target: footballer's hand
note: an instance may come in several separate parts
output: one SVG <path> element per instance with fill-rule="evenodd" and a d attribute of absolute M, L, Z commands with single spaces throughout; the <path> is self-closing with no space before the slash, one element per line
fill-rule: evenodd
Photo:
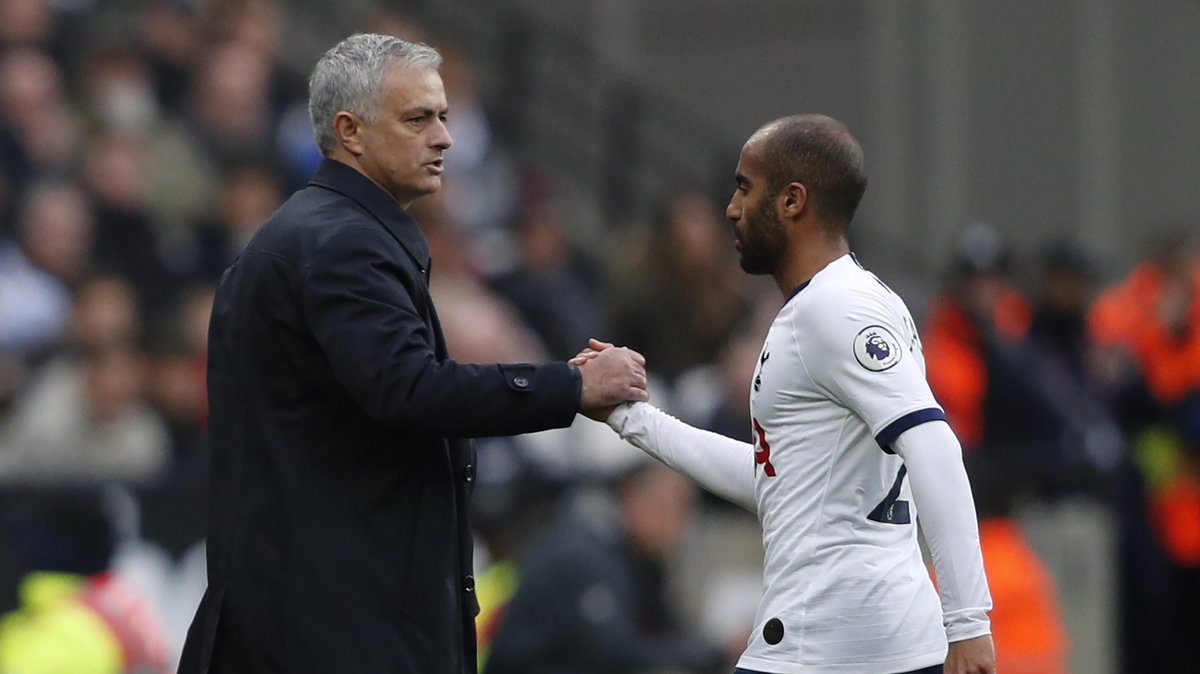
<path fill-rule="evenodd" d="M 603 350 L 614 347 L 613 343 L 602 342 L 593 338 L 590 338 L 586 347 L 568 361 L 568 363 L 578 366 L 597 356 Z M 642 365 L 646 364 L 642 358 Z"/>
<path fill-rule="evenodd" d="M 570 361 L 579 367 L 582 378 L 582 388 L 580 411 L 591 418 L 601 421 L 607 419 L 616 405 L 628 401 L 645 401 L 650 398 L 646 390 L 647 383 L 644 358 L 636 352 L 624 347 L 615 347 L 592 340 L 589 344 L 594 346 L 590 350 L 596 353 L 578 356 Z"/>
<path fill-rule="evenodd" d="M 944 667 L 945 674 L 996 674 L 995 654 L 992 637 L 988 635 L 950 643 L 947 657 Z"/>

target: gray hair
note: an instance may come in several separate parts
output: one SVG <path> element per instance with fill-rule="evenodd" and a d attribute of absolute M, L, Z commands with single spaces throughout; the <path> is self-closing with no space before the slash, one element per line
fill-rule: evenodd
<path fill-rule="evenodd" d="M 394 64 L 416 69 L 438 69 L 442 62 L 442 56 L 436 49 L 421 43 L 413 43 L 391 36 L 361 32 L 346 38 L 324 54 L 315 66 L 309 81 L 309 113 L 313 124 L 316 143 L 322 155 L 329 156 L 337 145 L 332 122 L 339 111 L 346 111 L 355 114 L 369 124 L 376 121 L 381 101 L 383 77 L 388 67 Z"/>

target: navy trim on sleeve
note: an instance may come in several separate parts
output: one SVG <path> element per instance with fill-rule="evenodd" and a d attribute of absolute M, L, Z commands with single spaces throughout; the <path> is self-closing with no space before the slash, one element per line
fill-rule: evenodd
<path fill-rule="evenodd" d="M 876 437 L 877 442 L 882 450 L 890 455 L 895 453 L 891 448 L 891 444 L 905 431 L 924 423 L 932 421 L 946 421 L 945 413 L 941 409 L 935 408 L 928 408 L 908 413 L 897 419 L 884 428 Z"/>

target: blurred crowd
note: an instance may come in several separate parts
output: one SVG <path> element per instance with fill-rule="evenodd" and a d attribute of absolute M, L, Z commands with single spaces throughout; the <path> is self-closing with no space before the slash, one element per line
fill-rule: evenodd
<path fill-rule="evenodd" d="M 205 347 L 214 285 L 249 236 L 319 163 L 305 106 L 307 63 L 291 63 L 282 48 L 290 17 L 279 0 L 149 0 L 139 3 L 0 0 L 0 615 L 0 674 L 170 672 L 204 583 L 206 456 Z M 966 226 L 938 293 L 914 314 L 926 316 L 922 333 L 930 381 L 961 440 L 977 498 L 1001 668 L 1012 672 L 1194 672 L 1200 570 L 1200 252 L 1186 236 L 1164 243 L 1122 278 L 1106 278 L 1088 251 L 1072 240 L 1048 241 L 1038 260 L 1016 260 L 998 228 Z M 630 345 L 648 357 L 656 403 L 694 424 L 749 441 L 747 386 L 762 338 L 782 299 L 771 283 L 738 270 L 721 202 L 702 192 L 674 194 L 645 220 L 588 241 L 549 169 L 527 165 L 496 129 L 503 128 L 465 52 L 401 16 L 381 14 L 362 28 L 428 41 L 443 49 L 453 144 L 443 191 L 414 205 L 434 253 L 432 286 L 453 356 L 466 363 L 570 358 L 592 335 Z M 761 556 L 755 520 L 642 458 L 602 426 L 584 420 L 567 430 L 479 442 L 478 530 L 481 658 L 487 672 L 728 672 L 751 627 Z M 1037 265 L 1037 278 L 1021 280 L 1020 263 Z"/>

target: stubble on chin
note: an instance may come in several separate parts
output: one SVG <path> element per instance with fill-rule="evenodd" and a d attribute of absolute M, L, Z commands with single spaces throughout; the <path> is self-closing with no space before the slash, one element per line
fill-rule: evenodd
<path fill-rule="evenodd" d="M 772 220 L 768 215 L 759 213 L 746 223 L 746 233 L 742 239 L 739 263 L 743 271 L 752 275 L 773 275 L 778 266 L 785 245 L 781 223 Z"/>

